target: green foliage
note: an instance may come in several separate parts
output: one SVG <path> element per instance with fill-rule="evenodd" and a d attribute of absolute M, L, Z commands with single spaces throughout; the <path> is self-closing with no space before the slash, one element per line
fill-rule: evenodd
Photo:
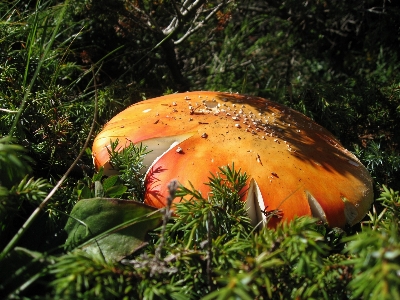
<path fill-rule="evenodd" d="M 394 1 L 303 2 L 299 1 L 195 1 L 200 5 L 186 14 L 182 1 L 30 1 L 17 0 L 0 2 L 0 250 L 0 294 L 10 298 L 99 299 L 226 299 L 399 299 L 399 218 L 400 134 L 399 41 L 395 31 L 399 27 L 400 11 Z M 326 228 L 316 220 L 301 218 L 273 229 L 252 229 L 240 199 L 247 177 L 234 167 L 223 167 L 209 178 L 210 195 L 200 195 L 195 186 L 181 187 L 174 194 L 183 200 L 164 211 L 164 225 L 151 231 L 161 216 L 152 218 L 140 203 L 121 199 L 143 201 L 143 156 L 149 151 L 141 145 L 129 145 L 125 150 L 117 149 L 115 140 L 110 151 L 112 165 L 120 174 L 104 178 L 102 170 L 94 172 L 90 150 L 84 155 L 46 205 L 42 205 L 50 190 L 78 155 L 89 132 L 96 101 L 99 107 L 95 131 L 123 108 L 139 100 L 189 89 L 228 90 L 268 97 L 302 112 L 330 130 L 364 163 L 374 178 L 377 201 L 361 226 L 344 230 Z M 31 227 L 18 231 L 31 216 L 32 211 L 39 212 Z M 138 236 L 136 240 L 119 236 L 129 224 L 134 230 L 127 235 Z M 16 246 L 2 250 L 12 238 L 22 236 Z M 88 244 L 70 252 L 64 248 L 66 239 L 74 246 Z M 98 196 L 121 198 L 116 200 L 90 199 Z M 121 202 L 131 209 L 120 209 Z"/>
<path fill-rule="evenodd" d="M 86 177 L 84 181 L 79 181 L 76 186 L 74 190 L 77 196 L 78 200 L 91 198 L 98 197 L 103 197 L 118 198 L 125 194 L 128 188 L 127 186 L 122 184 L 119 175 L 113 175 L 107 178 L 102 179 L 103 175 L 103 167 L 98 172 L 94 174 L 92 178 Z"/>
<path fill-rule="evenodd" d="M 354 267 L 353 278 L 349 284 L 349 289 L 353 290 L 353 296 L 375 299 L 398 299 L 400 296 L 399 286 L 400 282 L 399 274 L 400 264 L 400 245 L 398 224 L 399 218 L 396 223 L 390 222 L 383 224 L 384 229 L 376 230 L 367 228 L 356 238 L 352 237 L 347 240 L 349 241 L 346 251 L 351 255 L 351 259 L 345 263 L 350 264 Z"/>
<path fill-rule="evenodd" d="M 211 174 L 209 185 L 210 187 L 210 197 L 206 200 L 192 185 L 191 189 L 182 187 L 177 191 L 176 196 L 182 198 L 182 202 L 176 205 L 176 212 L 180 217 L 170 229 L 176 235 L 179 231 L 183 231 L 182 243 L 186 245 L 186 248 L 201 248 L 200 243 L 204 243 L 208 231 L 211 231 L 209 238 L 220 238 L 221 242 L 225 242 L 235 237 L 246 236 L 250 233 L 251 229 L 250 220 L 246 214 L 243 202 L 240 200 L 247 180 L 247 174 L 242 174 L 233 167 L 229 167 L 220 168 L 220 172 L 217 175 Z"/>
<path fill-rule="evenodd" d="M 398 40 L 394 35 L 386 33 L 384 28 L 398 28 L 400 11 L 395 3 L 384 6 L 376 0 L 345 2 L 304 2 L 293 0 L 283 2 L 269 0 L 267 1 L 249 1 L 237 4 L 239 9 L 230 12 L 230 20 L 223 31 L 211 38 L 211 42 L 196 53 L 197 65 L 201 66 L 203 61 L 206 66 L 205 70 L 209 76 L 198 80 L 209 89 L 232 89 L 233 91 L 246 92 L 276 99 L 286 96 L 293 100 L 297 90 L 301 92 L 301 87 L 323 82 L 342 83 L 352 78 L 366 79 L 385 84 L 391 83 L 399 74 Z M 191 74 L 192 65 L 188 65 L 187 73 Z M 212 56 L 203 54 L 212 51 Z M 225 86 L 228 81 L 230 86 Z"/>
<path fill-rule="evenodd" d="M 25 154 L 26 150 L 22 146 L 11 143 L 12 139 L 8 137 L 0 138 L 0 162 L 2 173 L 0 179 L 0 187 L 2 190 L 10 186 L 23 178 L 27 174 L 31 172 L 30 162 L 32 164 L 32 159 Z"/>
<path fill-rule="evenodd" d="M 360 298 L 396 299 L 398 291 L 399 247 L 398 216 L 398 193 L 386 188 L 379 199 L 387 209 L 385 215 L 377 220 L 370 214 L 370 222 L 365 222 L 360 233 L 345 238 L 345 248 L 336 247 L 343 232 L 336 230 L 327 230 L 321 222 L 305 217 L 281 224 L 275 229 L 264 228 L 258 231 L 252 228 L 240 197 L 247 180 L 246 174 L 242 174 L 233 166 L 220 168 L 219 172 L 210 176 L 211 193 L 205 198 L 193 188 L 180 187 L 175 195 L 183 200 L 172 207 L 177 215 L 159 229 L 152 233 L 147 246 L 129 256 L 130 251 L 122 253 L 121 249 L 134 242 L 143 246 L 144 236 L 143 221 L 150 222 L 149 215 L 139 209 L 143 204 L 131 201 L 100 199 L 80 200 L 72 212 L 67 227 L 70 241 L 83 243 L 84 253 L 77 249 L 70 253 L 54 256 L 47 260 L 46 272 L 30 273 L 34 279 L 43 276 L 52 278 L 51 283 L 46 286 L 47 294 L 57 298 L 89 298 L 93 297 L 187 299 L 222 299 L 231 298 L 252 299 L 256 298 L 275 299 L 356 299 Z M 141 235 L 138 240 L 128 238 L 124 243 L 118 233 L 131 227 L 133 236 Z M 113 257 L 117 260 L 112 263 L 104 261 Z M 114 235 L 117 240 L 106 241 Z M 36 285 L 42 281 L 28 283 Z M 127 210 L 126 205 L 133 206 Z"/>
<path fill-rule="evenodd" d="M 387 188 L 384 184 L 382 187 L 383 191 L 382 190 L 380 197 L 376 200 L 381 203 L 388 211 L 389 212 L 384 215 L 387 217 L 395 223 L 399 221 L 400 219 L 400 198 L 399 191 L 395 191 L 392 189 Z"/>
<path fill-rule="evenodd" d="M 172 223 L 166 224 L 164 229 L 154 245 L 155 250 L 146 253 L 132 260 L 125 260 L 125 264 L 134 265 L 136 270 L 141 265 L 144 278 L 149 281 L 141 283 L 139 287 L 144 295 L 150 298 L 162 295 L 168 295 L 169 291 L 174 291 L 174 298 L 197 298 L 206 293 L 214 286 L 212 278 L 214 265 L 217 269 L 226 270 L 236 259 L 240 259 L 245 251 L 236 245 L 241 239 L 249 237 L 252 229 L 250 222 L 244 208 L 244 203 L 239 199 L 248 176 L 234 169 L 234 165 L 230 167 L 223 167 L 217 175 L 212 174 L 209 184 L 211 189 L 210 197 L 205 198 L 193 188 L 180 187 L 175 195 L 182 198 L 181 202 L 173 206 L 178 217 L 174 217 Z M 164 285 L 158 284 L 161 279 Z M 156 254 L 162 252 L 161 256 Z"/>
<path fill-rule="evenodd" d="M 362 149 L 361 147 L 357 146 L 355 148 L 355 153 L 365 164 L 367 168 L 371 173 L 377 184 L 391 184 L 398 188 L 398 182 L 392 182 L 398 177 L 400 170 L 400 156 L 397 151 L 389 150 L 383 151 L 380 143 L 373 141 L 367 145 L 366 149 Z"/>
<path fill-rule="evenodd" d="M 58 5 L 49 1 L 43 2 L 37 0 L 36 7 L 23 9 L 24 5 L 20 0 L 13 3 L 2 4 L 0 13 L 3 18 L 0 24 L 1 49 L 0 60 L 1 75 L 0 84 L 0 97 L 3 111 L 0 120 L 0 127 L 1 135 L 11 135 L 15 138 L 15 142 L 25 146 L 36 163 L 33 168 L 38 177 L 49 176 L 57 176 L 77 154 L 81 141 L 81 134 L 88 131 L 87 117 L 83 115 L 94 107 L 84 102 L 86 92 L 81 93 L 80 98 L 72 97 L 77 83 L 76 79 L 70 86 L 63 81 L 64 76 L 72 76 L 78 69 L 70 64 L 66 64 L 67 51 L 71 36 L 66 36 L 59 32 L 59 27 L 68 2 L 63 5 Z M 68 26 L 64 30 L 72 30 Z"/>
<path fill-rule="evenodd" d="M 110 158 L 109 162 L 113 170 L 117 171 L 119 173 L 118 177 L 127 188 L 130 194 L 128 197 L 140 201 L 144 195 L 144 170 L 145 166 L 143 163 L 144 156 L 149 153 L 146 146 L 141 144 L 137 145 L 131 143 L 123 148 L 117 148 L 119 143 L 118 139 L 110 142 L 110 149 L 107 148 Z M 111 181 L 107 184 L 114 186 Z M 105 183 L 103 182 L 103 187 Z"/>
<path fill-rule="evenodd" d="M 28 209 L 34 207 L 39 204 L 45 198 L 48 193 L 48 191 L 51 186 L 46 180 L 42 179 L 35 180 L 32 178 L 25 177 L 21 182 L 16 185 L 12 186 L 9 190 L 3 189 L 4 192 L 0 195 L 1 202 L 0 207 L 0 225 L 3 230 L 13 223 L 8 217 L 13 216 L 9 213 L 12 211 L 22 213 L 24 209 Z"/>
<path fill-rule="evenodd" d="M 51 186 L 46 179 L 35 179 L 29 176 L 31 169 L 29 164 L 33 160 L 27 156 L 24 148 L 19 145 L 9 143 L 9 138 L 5 137 L 0 140 L 1 181 L 0 182 L 0 248 L 3 248 L 13 235 L 15 235 L 21 224 L 21 218 L 29 214 L 46 196 Z"/>
<path fill-rule="evenodd" d="M 54 274 L 54 279 L 50 285 L 53 290 L 49 296 L 58 299 L 89 299 L 95 297 L 102 299 L 133 299 L 139 296 L 137 291 L 133 290 L 132 286 L 138 278 L 134 271 L 123 266 L 118 266 L 104 261 L 101 256 L 94 256 L 82 251 L 76 251 L 73 253 L 67 254 L 57 259 L 54 264 L 50 266 L 50 273 Z"/>
<path fill-rule="evenodd" d="M 36 286 L 33 288 L 46 289 L 46 285 L 37 280 L 41 277 L 46 275 L 48 271 L 47 266 L 52 263 L 53 263 L 52 258 L 43 253 L 32 251 L 25 248 L 15 247 L 9 254 L 6 259 L 0 260 L 0 268 L 3 272 L 0 272 L 0 290 L 4 299 L 11 298 L 16 295 L 29 292 L 31 283 L 36 282 Z M 6 272 L 3 270 L 9 270 Z M 12 272 L 8 271 L 12 270 Z"/>

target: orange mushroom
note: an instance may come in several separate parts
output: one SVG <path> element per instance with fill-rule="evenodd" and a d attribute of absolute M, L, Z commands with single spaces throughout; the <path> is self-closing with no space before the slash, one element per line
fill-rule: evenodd
<path fill-rule="evenodd" d="M 109 172 L 107 148 L 112 140 L 119 139 L 120 146 L 124 147 L 127 142 L 142 143 L 153 151 L 146 156 L 144 163 L 148 166 L 145 183 L 146 190 L 145 203 L 158 208 L 165 206 L 168 193 L 167 185 L 173 179 L 177 179 L 185 187 L 190 182 L 206 196 L 210 189 L 202 183 L 208 182 L 209 174 L 218 172 L 218 167 L 233 163 L 249 176 L 248 189 L 243 198 L 254 225 L 266 221 L 265 211 L 279 210 L 283 220 L 290 220 L 297 216 L 309 215 L 320 218 L 332 227 L 343 227 L 347 224 L 353 225 L 361 220 L 369 209 L 373 200 L 372 180 L 367 170 L 353 154 L 346 150 L 332 134 L 302 114 L 285 106 L 257 97 L 228 93 L 202 91 L 174 94 L 148 100 L 133 105 L 120 113 L 107 123 L 94 141 L 93 155 L 96 168 L 105 166 L 105 175 Z M 274 226 L 280 219 L 272 218 L 267 225 Z"/>

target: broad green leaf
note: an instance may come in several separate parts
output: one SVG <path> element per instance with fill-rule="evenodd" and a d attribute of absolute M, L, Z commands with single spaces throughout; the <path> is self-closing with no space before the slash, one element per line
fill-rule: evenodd
<path fill-rule="evenodd" d="M 97 253 L 101 252 L 107 261 L 118 261 L 131 254 L 146 244 L 145 237 L 147 232 L 157 227 L 162 219 L 162 215 L 157 209 L 138 202 L 125 200 L 102 198 L 80 200 L 74 207 L 71 213 L 71 216 L 66 225 L 65 229 L 68 234 L 66 245 L 67 249 L 72 249 L 76 247 L 83 249 L 90 253 Z"/>

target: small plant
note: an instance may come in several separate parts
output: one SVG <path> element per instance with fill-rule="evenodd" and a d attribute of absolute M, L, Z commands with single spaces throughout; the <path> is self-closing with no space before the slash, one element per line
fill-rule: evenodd
<path fill-rule="evenodd" d="M 128 198 L 131 198 L 137 201 L 142 201 L 144 194 L 144 170 L 145 166 L 143 163 L 144 156 L 151 151 L 147 151 L 147 147 L 142 144 L 136 145 L 131 143 L 126 147 L 121 150 L 118 147 L 119 142 L 118 139 L 110 142 L 110 149 L 107 149 L 110 156 L 110 164 L 113 170 L 117 171 L 119 173 L 118 177 L 127 188 L 129 193 Z"/>
<path fill-rule="evenodd" d="M 21 146 L 14 143 L 11 137 L 4 137 L 0 138 L 0 161 L 3 171 L 0 177 L 0 187 L 4 189 L 11 186 L 20 180 L 32 171 L 31 166 L 33 160 L 26 154 L 27 150 Z"/>
<path fill-rule="evenodd" d="M 103 167 L 98 172 L 94 174 L 92 178 L 86 177 L 84 181 L 79 181 L 74 189 L 79 201 L 82 199 L 87 199 L 97 197 L 105 197 L 118 198 L 122 196 L 127 190 L 127 186 L 123 185 L 118 175 L 114 175 L 107 178 L 103 178 Z"/>
<path fill-rule="evenodd" d="M 181 197 L 181 202 L 176 205 L 176 213 L 179 217 L 171 228 L 172 233 L 176 230 L 184 232 L 183 241 L 187 248 L 201 248 L 200 242 L 204 246 L 207 239 L 208 233 L 212 233 L 208 242 L 218 237 L 222 238 L 222 241 L 227 241 L 234 237 L 243 236 L 247 236 L 252 230 L 249 219 L 246 213 L 243 201 L 241 201 L 242 194 L 248 178 L 247 174 L 241 174 L 240 170 L 235 170 L 234 163 L 231 167 L 221 167 L 217 174 L 211 174 L 209 183 L 205 183 L 210 186 L 210 194 L 206 197 L 200 194 L 192 185 L 190 189 L 182 186 L 178 190 L 175 197 Z"/>
<path fill-rule="evenodd" d="M 353 270 L 352 279 L 347 288 L 352 291 L 352 296 L 356 298 L 381 299 L 398 299 L 400 295 L 399 287 L 400 283 L 399 268 L 400 270 L 400 249 L 399 230 L 398 223 L 399 219 L 397 217 L 397 222 L 390 221 L 382 224 L 378 227 L 373 228 L 365 227 L 362 233 L 355 237 L 351 237 L 347 238 L 348 243 L 346 251 L 350 256 L 350 260 L 342 262 L 346 265 L 352 266 Z"/>
<path fill-rule="evenodd" d="M 395 223 L 399 221 L 400 219 L 400 198 L 399 191 L 394 191 L 394 190 L 383 185 L 382 187 L 383 191 L 382 191 L 380 196 L 377 200 L 379 204 L 380 202 L 388 211 L 389 212 L 385 215 L 388 217 Z"/>

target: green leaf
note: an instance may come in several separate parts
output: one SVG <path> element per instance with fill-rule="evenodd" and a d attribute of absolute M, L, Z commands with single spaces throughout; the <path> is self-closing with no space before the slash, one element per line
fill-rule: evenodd
<path fill-rule="evenodd" d="M 117 197 L 122 195 L 126 192 L 127 188 L 126 186 L 122 185 L 118 185 L 110 188 L 105 191 L 105 194 L 110 197 Z"/>
<path fill-rule="evenodd" d="M 97 181 L 101 181 L 102 176 L 103 176 L 104 169 L 102 166 L 98 171 L 98 172 L 94 174 L 92 180 L 93 182 Z"/>
<path fill-rule="evenodd" d="M 85 185 L 84 185 L 82 189 L 79 191 L 79 190 L 77 191 L 80 192 L 80 194 L 78 193 L 79 199 L 84 199 L 91 198 L 92 196 L 92 194 L 90 188 Z"/>
<path fill-rule="evenodd" d="M 101 253 L 107 261 L 118 261 L 131 254 L 146 244 L 145 239 L 146 233 L 159 225 L 162 219 L 161 213 L 154 208 L 138 202 L 125 200 L 101 198 L 80 200 L 74 207 L 71 213 L 71 217 L 66 224 L 65 229 L 68 234 L 66 245 L 67 249 L 80 248 L 90 253 Z"/>
<path fill-rule="evenodd" d="M 112 187 L 117 183 L 118 179 L 118 175 L 115 175 L 111 176 L 104 180 L 102 184 L 103 184 L 103 186 L 104 190 L 107 190 Z"/>

